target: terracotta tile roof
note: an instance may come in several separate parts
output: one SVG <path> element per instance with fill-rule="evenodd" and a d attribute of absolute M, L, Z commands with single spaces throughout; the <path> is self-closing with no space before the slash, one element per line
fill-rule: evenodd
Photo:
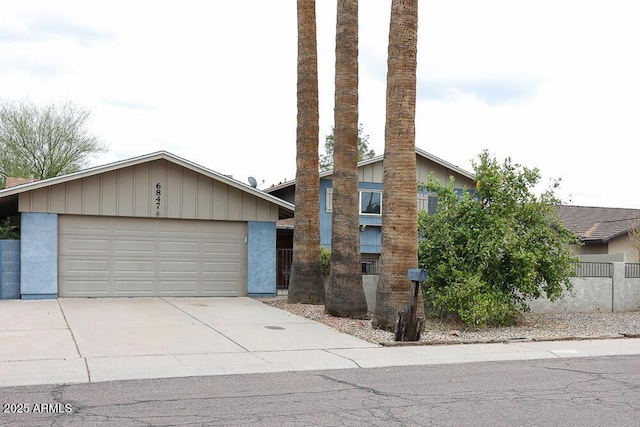
<path fill-rule="evenodd" d="M 627 233 L 634 221 L 640 218 L 640 209 L 613 208 L 560 205 L 556 207 L 559 215 L 567 229 L 578 234 L 585 243 L 592 242 L 606 242 L 614 238 Z"/>
<path fill-rule="evenodd" d="M 34 178 L 12 177 L 6 177 L 5 182 L 5 188 L 15 187 L 16 186 L 29 183 L 36 181 Z"/>
<path fill-rule="evenodd" d="M 293 229 L 294 227 L 294 218 L 287 218 L 285 219 L 281 219 L 277 221 L 276 226 L 277 228 L 282 229 Z"/>

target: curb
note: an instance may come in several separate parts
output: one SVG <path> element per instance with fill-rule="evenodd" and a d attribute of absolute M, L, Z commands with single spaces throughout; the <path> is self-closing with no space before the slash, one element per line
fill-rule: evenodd
<path fill-rule="evenodd" d="M 564 341 L 608 340 L 615 339 L 640 338 L 640 334 L 623 334 L 619 334 L 596 336 L 555 336 L 532 338 L 527 337 L 517 338 L 511 338 L 484 340 L 438 340 L 424 341 L 402 342 L 382 342 L 378 344 L 385 347 L 420 346 L 459 345 L 476 344 L 494 344 L 499 343 L 503 344 L 527 342 L 541 342 Z"/>

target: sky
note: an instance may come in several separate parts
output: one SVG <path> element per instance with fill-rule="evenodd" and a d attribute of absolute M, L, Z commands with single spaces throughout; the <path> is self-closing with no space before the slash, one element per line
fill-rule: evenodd
<path fill-rule="evenodd" d="M 296 88 L 296 2 L 292 0 L 199 1 L 127 0 L 94 1 L 0 0 L 0 101 L 29 101 L 38 104 L 71 101 L 91 111 L 89 130 L 105 143 L 109 151 L 90 160 L 93 166 L 163 150 L 246 183 L 249 176 L 255 177 L 261 189 L 295 178 Z M 501 162 L 509 157 L 512 163 L 541 170 L 541 190 L 554 180 L 562 179 L 558 194 L 565 203 L 586 206 L 640 208 L 638 173 L 640 130 L 640 3 L 636 0 L 419 0 L 416 129 L 416 146 L 471 173 L 472 163 L 484 149 Z M 359 120 L 376 155 L 384 152 L 386 69 L 390 0 L 362 0 L 359 5 Z M 336 0 L 316 0 L 320 107 L 320 153 L 333 122 L 333 104 Z"/>

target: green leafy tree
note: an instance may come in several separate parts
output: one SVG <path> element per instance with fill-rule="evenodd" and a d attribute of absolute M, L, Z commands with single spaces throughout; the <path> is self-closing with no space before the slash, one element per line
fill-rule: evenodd
<path fill-rule="evenodd" d="M 15 103 L 5 102 L 0 105 L 0 177 L 3 186 L 7 176 L 24 177 L 32 177 L 36 179 L 45 179 L 77 171 L 86 166 L 91 156 L 97 153 L 106 151 L 105 146 L 94 136 L 90 134 L 87 128 L 90 112 L 69 102 L 62 104 L 53 103 L 42 107 L 30 102 Z"/>
<path fill-rule="evenodd" d="M 570 281 L 577 258 L 568 245 L 578 243 L 578 238 L 564 227 L 554 207 L 560 202 L 554 194 L 559 185 L 558 181 L 538 197 L 532 190 L 540 180 L 539 170 L 525 168 L 506 159 L 501 165 L 484 151 L 473 164 L 476 177 L 476 188 L 461 195 L 455 192 L 453 177 L 447 187 L 431 178 L 425 187 L 438 194 L 438 212 L 430 217 L 424 210 L 419 216 L 419 264 L 428 269 L 429 279 L 425 295 L 425 311 L 432 315 L 457 314 L 464 323 L 480 327 L 491 325 L 508 325 L 514 322 L 520 310 L 529 311 L 527 301 L 543 297 L 553 301 L 562 297 L 564 291 L 573 288 Z"/>
<path fill-rule="evenodd" d="M 333 169 L 333 158 L 335 142 L 335 128 L 333 127 L 330 135 L 326 135 L 324 147 L 325 154 L 321 154 L 319 160 L 319 167 L 320 171 L 327 171 Z M 357 146 L 358 152 L 358 161 L 368 159 L 373 157 L 376 155 L 374 150 L 369 148 L 369 135 L 363 135 L 363 128 L 361 123 L 358 128 Z"/>

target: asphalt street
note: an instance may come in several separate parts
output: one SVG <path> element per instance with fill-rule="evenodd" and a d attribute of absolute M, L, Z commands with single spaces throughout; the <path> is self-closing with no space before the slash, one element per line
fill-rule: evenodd
<path fill-rule="evenodd" d="M 0 425 L 49 426 L 149 426 L 217 425 L 230 426 L 408 426 L 637 426 L 640 418 L 640 355 L 529 360 L 412 366 L 211 376 L 0 388 L 3 411 L 0 415 Z"/>

